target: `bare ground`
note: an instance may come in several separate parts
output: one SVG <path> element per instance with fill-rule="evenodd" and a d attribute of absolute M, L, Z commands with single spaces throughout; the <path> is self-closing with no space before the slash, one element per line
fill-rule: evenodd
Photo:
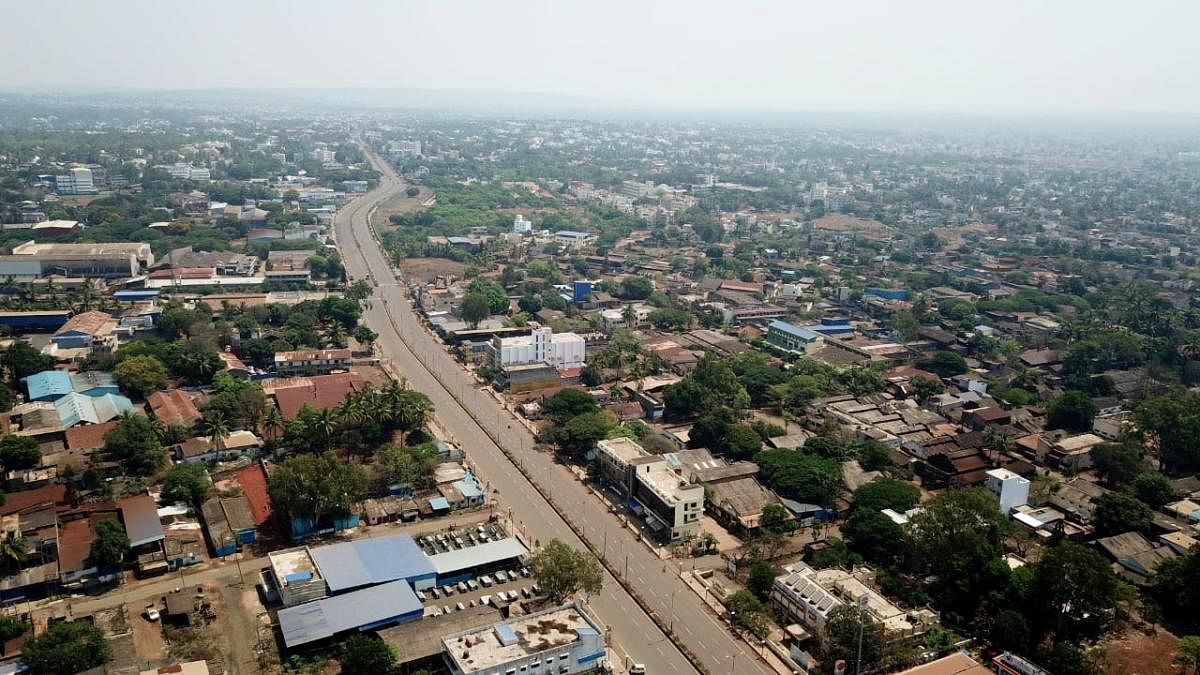
<path fill-rule="evenodd" d="M 1130 631 L 1106 644 L 1101 666 L 1105 673 L 1113 675 L 1177 675 L 1182 672 L 1180 668 L 1172 663 L 1177 652 L 1178 638 L 1163 630 L 1150 635 L 1134 630 Z"/>
<path fill-rule="evenodd" d="M 389 220 L 391 215 L 416 211 L 421 209 L 434 194 L 430 189 L 418 186 L 419 194 L 415 197 L 407 197 L 403 190 L 381 204 L 373 215 L 371 224 L 380 232 L 393 227 Z"/>
<path fill-rule="evenodd" d="M 451 275 L 462 278 L 467 266 L 463 263 L 441 258 L 408 258 L 401 261 L 400 265 L 405 278 L 417 281 L 421 281 L 441 275 Z"/>

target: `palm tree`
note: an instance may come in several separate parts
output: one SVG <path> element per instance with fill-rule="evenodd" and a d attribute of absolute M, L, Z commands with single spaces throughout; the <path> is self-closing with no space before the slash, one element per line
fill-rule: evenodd
<path fill-rule="evenodd" d="M 271 407 L 264 418 L 263 427 L 264 432 L 273 440 L 277 440 L 283 432 L 285 427 L 285 421 L 281 412 L 277 407 Z"/>
<path fill-rule="evenodd" d="M 230 427 L 228 422 L 222 413 L 214 412 L 202 418 L 202 425 L 204 432 L 209 438 L 211 444 L 219 451 L 225 449 L 226 440 L 230 432 Z"/>
<path fill-rule="evenodd" d="M 339 321 L 332 321 L 324 328 L 324 337 L 330 343 L 339 348 L 344 347 L 347 341 L 348 333 L 344 325 Z"/>
<path fill-rule="evenodd" d="M 341 425 L 337 415 L 333 409 L 326 408 L 317 412 L 314 421 L 316 427 L 310 431 L 315 432 L 320 442 L 320 447 L 324 450 L 330 449 Z"/>
<path fill-rule="evenodd" d="M 0 541 L 0 566 L 6 569 L 17 569 L 26 558 L 30 550 L 30 545 L 20 532 L 15 530 L 9 530 Z"/>

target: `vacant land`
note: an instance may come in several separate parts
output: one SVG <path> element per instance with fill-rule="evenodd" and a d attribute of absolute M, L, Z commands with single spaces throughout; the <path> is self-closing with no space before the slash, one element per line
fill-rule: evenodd
<path fill-rule="evenodd" d="M 1177 652 L 1178 639 L 1169 633 L 1162 631 L 1149 635 L 1132 630 L 1106 644 L 1101 664 L 1103 672 L 1124 675 L 1176 675 L 1182 671 L 1173 662 Z"/>
<path fill-rule="evenodd" d="M 439 258 L 409 258 L 401 261 L 401 268 L 405 278 L 414 281 L 421 281 L 441 275 L 450 275 L 461 278 L 466 270 L 467 265 L 451 260 Z"/>
<path fill-rule="evenodd" d="M 884 224 L 872 219 L 865 219 L 841 213 L 831 213 L 813 221 L 813 227 L 820 230 L 835 231 L 872 231 L 877 232 L 889 230 Z"/>
<path fill-rule="evenodd" d="M 371 220 L 371 225 L 381 232 L 393 227 L 389 220 L 391 215 L 416 211 L 427 208 L 426 202 L 433 196 L 433 192 L 428 188 L 419 186 L 419 194 L 415 197 L 408 197 L 403 190 L 381 204 L 374 213 Z"/>

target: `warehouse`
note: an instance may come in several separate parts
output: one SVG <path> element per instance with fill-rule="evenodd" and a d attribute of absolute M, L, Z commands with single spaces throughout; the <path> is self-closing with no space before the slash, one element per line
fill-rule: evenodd
<path fill-rule="evenodd" d="M 20 311 L 0 312 L 0 326 L 5 326 L 15 333 L 26 332 L 48 332 L 56 330 L 65 324 L 70 316 L 70 312 L 66 310 L 51 310 L 49 311 Z"/>
<path fill-rule="evenodd" d="M 325 580 L 330 594 L 334 595 L 361 588 L 402 580 L 408 582 L 417 590 L 432 588 L 435 580 L 435 570 L 430 560 L 408 535 L 398 534 L 394 536 L 332 544 L 309 549 L 311 558 Z"/>
<path fill-rule="evenodd" d="M 510 568 L 520 564 L 520 560 L 529 551 L 516 537 L 508 537 L 497 541 L 487 542 L 464 548 L 428 556 L 429 561 L 436 572 L 438 585 L 452 584 L 498 569 Z"/>
<path fill-rule="evenodd" d="M 406 580 L 389 583 L 281 609 L 278 613 L 279 628 L 286 648 L 293 649 L 353 631 L 365 631 L 419 619 L 423 614 L 423 607 Z"/>

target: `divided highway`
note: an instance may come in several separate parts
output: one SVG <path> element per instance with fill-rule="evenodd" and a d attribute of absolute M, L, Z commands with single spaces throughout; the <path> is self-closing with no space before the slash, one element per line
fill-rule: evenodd
<path fill-rule="evenodd" d="M 529 540 L 542 541 L 558 538 L 582 549 L 583 544 L 563 518 L 580 527 L 595 551 L 601 551 L 613 570 L 629 579 L 630 584 L 712 673 L 752 675 L 769 672 L 743 642 L 733 637 L 678 577 L 674 562 L 660 560 L 574 477 L 545 454 L 534 450 L 533 438 L 488 392 L 478 390 L 474 381 L 421 326 L 401 285 L 397 283 L 390 265 L 369 232 L 368 219 L 372 210 L 404 187 L 392 168 L 375 155 L 368 156 L 383 176 L 377 188 L 344 206 L 335 216 L 335 233 L 348 272 L 355 280 L 371 276 L 377 283 L 365 321 L 380 336 L 376 344 L 413 386 L 428 395 L 434 403 L 440 423 L 463 444 L 480 475 L 500 492 L 500 499 Z M 632 661 L 644 663 L 652 675 L 696 672 L 690 663 L 627 591 L 606 572 L 603 591 L 589 602 L 603 622 L 610 628 L 614 645 Z M 530 475 L 551 499 L 553 507 L 525 477 Z M 497 441 L 520 464 L 524 474 L 497 445 Z"/>

